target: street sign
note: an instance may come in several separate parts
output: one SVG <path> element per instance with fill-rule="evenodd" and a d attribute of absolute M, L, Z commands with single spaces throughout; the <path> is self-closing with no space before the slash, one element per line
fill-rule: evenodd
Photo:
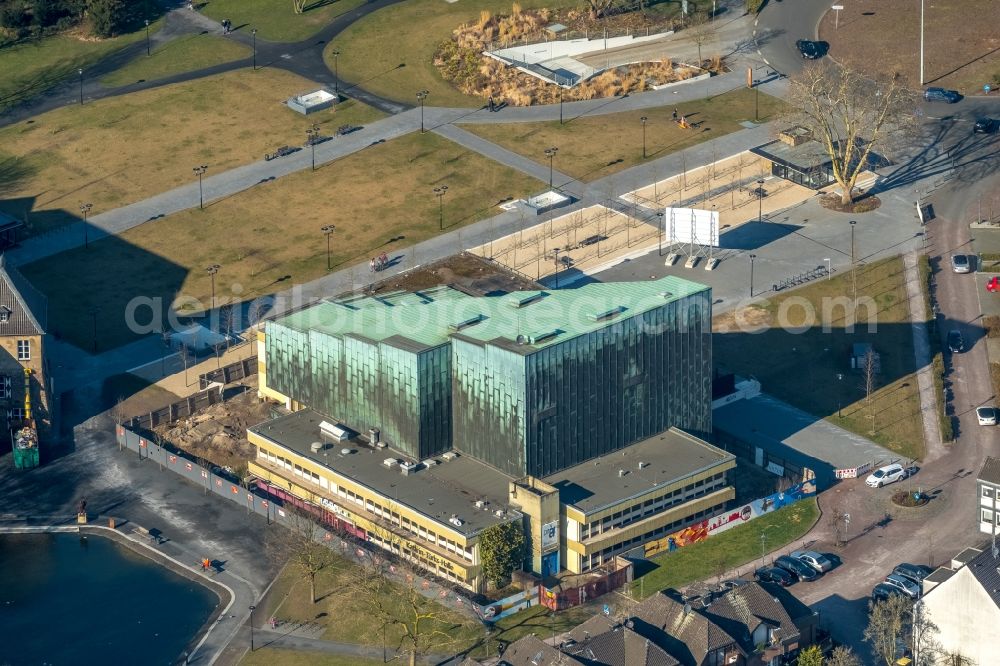
<path fill-rule="evenodd" d="M 610 606 L 608 604 L 604 604 L 603 607 L 603 614 L 606 616 L 610 616 L 611 612 Z"/>
<path fill-rule="evenodd" d="M 850 515 L 849 513 L 845 513 L 844 516 L 844 520 L 845 524 L 849 524 L 850 522 Z"/>
<path fill-rule="evenodd" d="M 832 5 L 831 9 L 839 11 L 844 9 L 844 6 L 842 5 Z"/>
<path fill-rule="evenodd" d="M 986 94 L 988 94 L 991 90 L 991 86 L 987 84 L 983 86 L 983 89 Z"/>

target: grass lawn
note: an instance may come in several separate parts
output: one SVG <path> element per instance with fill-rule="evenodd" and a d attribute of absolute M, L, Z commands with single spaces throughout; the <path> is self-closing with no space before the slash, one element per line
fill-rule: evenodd
<path fill-rule="evenodd" d="M 83 68 L 86 77 L 88 68 L 101 59 L 140 39 L 144 39 L 145 31 L 105 40 L 92 41 L 76 33 L 65 33 L 0 49 L 0 113 L 42 93 L 69 77 L 78 77 L 78 68 Z"/>
<path fill-rule="evenodd" d="M 304 40 L 320 30 L 339 16 L 363 5 L 365 0 L 308 0 L 303 14 L 294 14 L 291 0 L 211 0 L 199 10 L 204 14 L 220 22 L 227 18 L 232 21 L 233 28 L 248 32 L 253 28 L 258 29 L 258 37 L 275 42 L 295 42 Z"/>
<path fill-rule="evenodd" d="M 716 577 L 720 571 L 729 571 L 761 557 L 761 532 L 766 529 L 766 550 L 771 551 L 801 538 L 814 524 L 819 517 L 819 510 L 815 498 L 806 499 L 755 519 L 748 523 L 731 529 L 708 539 L 653 558 L 651 562 L 655 566 L 632 583 L 632 594 L 645 597 L 667 588 L 679 589 L 694 582 Z"/>
<path fill-rule="evenodd" d="M 454 228 L 495 213 L 495 203 L 510 196 L 523 196 L 538 188 L 541 183 L 435 135 L 414 133 L 364 150 L 317 170 L 296 173 L 192 210 L 147 223 L 120 235 L 25 266 L 21 271 L 49 298 L 50 326 L 72 342 L 89 349 L 92 340 L 90 308 L 101 307 L 100 349 L 112 348 L 137 338 L 125 325 L 126 305 L 135 297 L 160 298 L 164 306 L 180 296 L 201 302 L 180 310 L 182 314 L 194 314 L 209 304 L 211 286 L 204 267 L 222 264 L 215 281 L 218 301 L 253 298 L 311 280 L 326 273 L 326 244 L 320 227 L 335 223 L 332 262 L 335 268 L 384 251 L 390 254 L 438 234 L 438 203 L 431 190 L 442 183 L 449 187 L 444 204 L 445 221 Z"/>
<path fill-rule="evenodd" d="M 331 655 L 316 651 L 303 651 L 278 648 L 259 647 L 253 652 L 247 652 L 239 663 L 243 666 L 273 666 L 277 664 L 284 666 L 375 666 L 384 664 L 381 658 L 374 660 L 351 656 Z"/>
<path fill-rule="evenodd" d="M 979 0 L 950 0 L 946 4 L 928 5 L 924 17 L 927 42 L 924 65 L 924 85 L 954 88 L 964 94 L 982 94 L 984 84 L 990 84 L 995 91 L 1000 85 L 1000 61 L 995 20 L 985 20 L 984 7 L 993 6 L 992 15 L 996 18 L 996 5 L 985 5 Z M 920 61 L 916 45 L 920 32 L 921 13 L 911 0 L 882 0 L 875 9 L 860 3 L 848 4 L 840 13 L 838 30 L 836 26 L 836 12 L 827 12 L 819 26 L 819 38 L 830 43 L 830 55 L 839 62 L 875 67 L 879 72 L 898 72 L 906 77 L 912 87 L 919 88 Z M 961 35 L 960 40 L 947 39 L 948 35 Z"/>
<path fill-rule="evenodd" d="M 605 115 L 573 117 L 567 115 L 564 122 L 511 123 L 499 125 L 483 124 L 466 124 L 463 128 L 509 149 L 541 162 L 545 160 L 543 151 L 550 146 L 559 148 L 554 160 L 554 168 L 585 181 L 594 180 L 642 163 L 643 137 L 641 117 L 647 117 L 645 134 L 647 159 L 653 159 L 741 129 L 740 121 L 753 120 L 756 92 L 742 87 L 723 95 L 683 104 L 677 108 L 695 127 L 681 130 L 672 119 L 673 106 Z M 760 120 L 769 120 L 786 107 L 779 99 L 761 93 L 759 101 Z"/>
<path fill-rule="evenodd" d="M 151 81 L 177 74 L 251 57 L 251 49 L 233 40 L 211 34 L 199 34 L 183 36 L 160 45 L 147 56 L 143 53 L 123 67 L 107 75 L 100 80 L 103 85 L 112 87 L 132 84 L 141 81 Z"/>
<path fill-rule="evenodd" d="M 279 70 L 246 70 L 102 100 L 87 105 L 62 108 L 0 131 L 0 209 L 28 222 L 30 233 L 38 233 L 78 219 L 81 202 L 93 203 L 92 214 L 131 203 L 191 181 L 193 165 L 208 164 L 212 174 L 259 160 L 279 146 L 305 143 L 305 129 L 316 121 L 329 133 L 342 124 L 365 124 L 383 114 L 354 100 L 344 103 L 335 111 L 324 111 L 306 118 L 283 105 L 286 98 L 313 85 L 301 77 Z"/>
<path fill-rule="evenodd" d="M 907 458 L 920 459 L 925 452 L 911 329 L 902 258 L 894 257 L 857 268 L 858 321 L 852 334 L 844 328 L 844 318 L 852 303 L 852 281 L 849 269 L 829 280 L 819 280 L 740 311 L 746 330 L 737 330 L 731 313 L 715 318 L 714 352 L 717 366 L 759 379 L 767 392 L 806 411 L 873 440 Z M 871 342 L 881 358 L 882 371 L 872 396 L 873 408 L 866 404 L 861 371 L 850 369 L 849 360 L 852 343 Z M 800 304 L 809 303 L 818 323 L 796 334 L 777 325 L 782 318 L 789 328 L 805 324 L 805 309 Z M 867 323 L 869 319 L 877 324 L 870 333 Z M 830 306 L 836 298 L 846 305 Z M 865 308 L 866 297 L 874 306 Z M 822 317 L 826 303 L 829 316 Z M 824 319 L 830 330 L 823 331 Z"/>
<path fill-rule="evenodd" d="M 464 95 L 441 78 L 432 61 L 434 53 L 441 42 L 447 39 L 460 24 L 477 20 L 482 9 L 497 14 L 510 14 L 512 0 L 464 0 L 454 3 L 447 3 L 440 0 L 409 0 L 380 10 L 356 22 L 333 39 L 325 54 L 329 67 L 333 69 L 332 49 L 340 50 L 339 71 L 342 78 L 378 95 L 412 105 L 416 104 L 415 93 L 421 90 L 430 91 L 426 103 L 431 106 L 475 107 L 483 106 L 483 99 Z M 558 6 L 547 0 L 524 0 L 519 3 L 523 9 Z"/>

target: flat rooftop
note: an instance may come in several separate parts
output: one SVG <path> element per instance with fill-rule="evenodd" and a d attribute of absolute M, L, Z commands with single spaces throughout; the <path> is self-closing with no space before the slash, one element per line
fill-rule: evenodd
<path fill-rule="evenodd" d="M 775 140 L 761 146 L 750 149 L 752 153 L 778 163 L 800 170 L 807 170 L 820 167 L 832 161 L 824 147 L 820 142 L 813 140 L 808 140 L 795 147 L 780 140 Z"/>
<path fill-rule="evenodd" d="M 674 428 L 620 450 L 580 464 L 547 477 L 543 481 L 559 489 L 561 503 L 574 506 L 585 513 L 592 513 L 617 504 L 629 498 L 647 493 L 656 488 L 682 479 L 735 459 L 734 455 Z M 619 476 L 619 470 L 626 470 L 625 476 Z M 639 462 L 645 463 L 639 470 Z"/>
<path fill-rule="evenodd" d="M 398 292 L 378 296 L 328 300 L 276 319 L 271 323 L 301 331 L 315 331 L 338 337 L 351 336 L 398 345 L 411 350 L 428 349 L 448 343 L 453 336 L 469 341 L 503 346 L 526 354 L 611 325 L 697 293 L 709 291 L 709 287 L 677 277 L 668 276 L 657 280 L 638 282 L 590 283 L 559 290 L 516 291 L 502 295 L 477 297 L 447 286 L 415 292 Z"/>
<path fill-rule="evenodd" d="M 320 435 L 319 425 L 323 420 L 334 421 L 311 410 L 303 410 L 251 427 L 249 431 L 295 452 L 392 500 L 430 517 L 467 536 L 471 536 L 492 525 L 509 521 L 512 514 L 507 502 L 509 477 L 467 456 L 461 455 L 449 462 L 437 455 L 438 464 L 403 475 L 398 466 L 388 467 L 383 463 L 385 459 L 407 460 L 403 455 L 388 448 L 376 449 L 360 438 L 336 443 Z M 328 445 L 322 452 L 313 452 L 310 444 L 322 441 Z M 488 500 L 488 510 L 478 509 L 474 503 L 479 500 Z M 461 528 L 449 523 L 451 516 L 456 516 L 464 522 Z M 500 519 L 493 514 L 497 509 L 503 509 L 507 515 Z M 342 449 L 350 449 L 351 453 L 342 455 Z"/>

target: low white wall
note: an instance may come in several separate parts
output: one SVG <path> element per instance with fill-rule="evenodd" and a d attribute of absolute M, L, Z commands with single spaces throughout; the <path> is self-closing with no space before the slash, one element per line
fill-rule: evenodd
<path fill-rule="evenodd" d="M 486 55 L 506 60 L 514 60 L 530 64 L 541 64 L 548 60 L 563 57 L 571 57 L 587 53 L 661 39 L 673 33 L 666 32 L 647 36 L 628 36 L 607 38 L 560 40 L 510 47 L 486 52 Z"/>

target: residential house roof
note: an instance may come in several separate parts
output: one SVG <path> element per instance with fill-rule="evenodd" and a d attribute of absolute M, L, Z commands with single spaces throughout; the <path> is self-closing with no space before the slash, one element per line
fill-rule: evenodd
<path fill-rule="evenodd" d="M 528 635 L 510 644 L 504 651 L 498 662 L 498 666 L 573 666 L 578 665 L 585 666 L 585 663 L 571 656 L 565 654 L 556 648 L 545 643 L 534 635 Z"/>
<path fill-rule="evenodd" d="M 987 456 L 977 479 L 987 482 L 1000 485 L 1000 458 L 998 458 Z"/>
<path fill-rule="evenodd" d="M 611 630 L 601 633 L 587 640 L 578 643 L 567 649 L 569 653 L 589 666 L 679 666 L 680 662 L 649 639 L 626 627 L 619 626 Z"/>
<path fill-rule="evenodd" d="M 47 322 L 47 306 L 45 297 L 32 286 L 14 267 L 7 265 L 4 256 L 0 253 L 0 311 L 5 311 L 6 321 L 0 323 L 0 335 L 40 335 L 45 333 Z"/>
<path fill-rule="evenodd" d="M 756 648 L 751 637 L 762 624 L 774 631 L 774 635 L 779 643 L 798 637 L 800 633 L 796 620 L 813 615 L 812 611 L 792 595 L 774 585 L 751 582 L 735 587 L 723 595 L 713 600 L 702 612 L 738 640 L 745 651 L 752 651 Z"/>
<path fill-rule="evenodd" d="M 733 646 L 739 647 L 738 641 L 724 629 L 707 617 L 695 611 L 691 606 L 660 592 L 649 597 L 639 604 L 634 612 L 633 627 L 635 631 L 650 639 L 685 666 L 700 666 L 710 652 Z"/>
<path fill-rule="evenodd" d="M 615 628 L 616 624 L 610 617 L 602 614 L 598 614 L 593 616 L 575 627 L 568 632 L 567 638 L 576 642 L 581 643 Z"/>
<path fill-rule="evenodd" d="M 997 549 L 995 556 L 992 545 L 988 543 L 982 552 L 966 565 L 969 570 L 988 595 L 995 605 L 1000 609 L 1000 545 Z"/>

